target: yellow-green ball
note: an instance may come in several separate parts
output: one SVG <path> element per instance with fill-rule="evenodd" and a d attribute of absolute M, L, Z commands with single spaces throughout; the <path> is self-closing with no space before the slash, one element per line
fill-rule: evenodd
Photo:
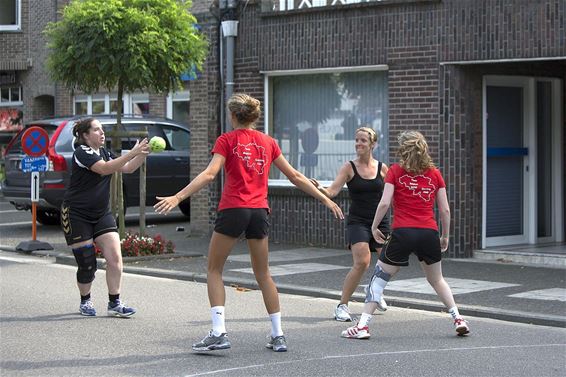
<path fill-rule="evenodd" d="M 166 142 L 163 138 L 158 136 L 153 136 L 149 141 L 149 145 L 151 152 L 157 153 L 162 151 L 164 150 L 166 146 Z"/>

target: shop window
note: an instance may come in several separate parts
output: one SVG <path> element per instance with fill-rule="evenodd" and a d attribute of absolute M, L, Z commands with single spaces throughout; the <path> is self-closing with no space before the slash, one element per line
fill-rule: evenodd
<path fill-rule="evenodd" d="M 384 67 L 378 66 L 371 70 L 361 71 L 353 69 L 338 71 L 306 72 L 299 74 L 284 74 L 286 72 L 266 73 L 267 95 L 266 131 L 277 140 L 284 155 L 293 166 L 307 176 L 328 184 L 333 180 L 344 163 L 356 157 L 354 141 L 356 129 L 363 126 L 374 128 L 378 136 L 378 144 L 374 151 L 374 157 L 381 161 L 388 162 L 387 83 L 387 73 Z M 278 169 L 272 169 L 270 173 L 270 184 L 289 184 Z"/>
<path fill-rule="evenodd" d="M 4 87 L 0 88 L 0 106 L 18 106 L 23 104 L 22 97 L 22 91 L 21 87 L 17 86 L 15 87 Z"/>
<path fill-rule="evenodd" d="M 190 96 L 189 91 L 182 91 L 178 92 L 170 93 L 167 98 L 167 117 L 184 124 L 189 125 L 189 114 Z"/>
<path fill-rule="evenodd" d="M 0 0 L 0 31 L 4 31 L 21 30 L 21 0 Z"/>

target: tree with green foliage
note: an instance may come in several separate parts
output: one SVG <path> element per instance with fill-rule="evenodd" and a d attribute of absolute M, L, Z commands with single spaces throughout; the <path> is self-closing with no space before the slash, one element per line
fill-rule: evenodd
<path fill-rule="evenodd" d="M 123 94 L 140 90 L 154 90 L 157 94 L 181 88 L 181 75 L 195 69 L 201 69 L 207 54 L 208 42 L 196 26 L 196 19 L 190 12 L 191 0 L 72 0 L 63 10 L 61 20 L 48 25 L 45 31 L 48 38 L 49 55 L 47 62 L 48 68 L 54 80 L 63 84 L 72 91 L 91 93 L 104 89 L 117 92 L 117 121 L 119 130 L 121 125 Z M 120 236 L 123 237 L 125 228 L 121 176 L 117 183 L 120 226 Z M 119 145 L 119 140 L 116 136 L 113 140 Z"/>

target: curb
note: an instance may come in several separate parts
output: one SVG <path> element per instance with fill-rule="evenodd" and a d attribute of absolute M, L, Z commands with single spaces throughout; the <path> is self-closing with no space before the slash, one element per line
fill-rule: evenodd
<path fill-rule="evenodd" d="M 464 315 L 536 325 L 566 328 L 566 317 L 536 313 L 528 313 L 489 307 L 468 305 L 459 305 L 460 313 Z M 124 273 L 128 273 L 177 280 L 207 283 L 207 277 L 205 273 L 198 273 L 129 266 L 125 263 L 123 269 Z M 444 306 L 436 301 L 432 301 L 392 296 L 387 295 L 387 301 L 390 306 L 402 308 L 439 312 L 445 311 Z M 289 284 L 277 284 L 277 288 L 280 293 L 294 294 L 303 296 L 339 300 L 341 296 L 341 291 L 322 289 L 315 289 Z M 257 282 L 253 279 L 234 278 L 223 276 L 224 285 L 230 287 L 237 287 L 258 290 Z M 33 251 L 33 255 L 55 257 L 55 263 L 66 265 L 75 265 L 75 260 L 73 256 L 65 253 L 55 253 L 48 251 Z M 126 257 L 125 261 L 129 263 L 151 259 L 160 258 L 203 257 L 202 253 L 196 253 L 173 254 L 167 254 L 156 256 Z M 355 292 L 352 296 L 352 301 L 364 302 L 365 296 Z M 104 258 L 98 258 L 97 262 L 100 269 L 105 269 L 105 262 Z M 10 251 L 20 253 L 13 248 L 5 247 L 0 245 L 0 250 Z"/>
<path fill-rule="evenodd" d="M 465 305 L 460 305 L 459 310 L 462 315 L 486 318 L 536 325 L 566 328 L 566 317 L 533 313 L 532 314 L 510 310 L 479 306 Z M 206 283 L 206 274 L 174 271 L 158 269 L 124 266 L 124 272 L 135 274 L 178 280 Z M 390 306 L 436 312 L 446 312 L 444 306 L 434 301 L 391 296 L 387 295 L 387 301 Z M 340 300 L 341 292 L 333 290 L 315 289 L 288 284 L 276 284 L 279 292 L 304 296 Z M 230 287 L 241 287 L 255 290 L 259 289 L 256 281 L 251 279 L 234 278 L 223 276 L 224 285 Z M 352 297 L 352 301 L 364 302 L 365 295 L 355 293 Z"/>

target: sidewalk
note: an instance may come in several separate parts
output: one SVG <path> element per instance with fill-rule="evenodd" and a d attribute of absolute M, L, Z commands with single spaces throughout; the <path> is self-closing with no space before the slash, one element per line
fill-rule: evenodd
<path fill-rule="evenodd" d="M 466 259 L 443 259 L 443 271 L 463 315 L 484 317 L 531 324 L 566 327 L 566 269 Z M 351 256 L 348 250 L 318 248 L 270 243 L 270 261 L 271 271 L 280 292 L 315 297 L 324 297 L 339 300 L 343 280 L 351 265 Z M 190 237 L 187 231 L 175 231 L 181 223 L 170 223 L 148 228 L 148 233 L 155 234 L 159 233 L 176 244 L 176 254 L 156 257 L 126 258 L 124 268 L 125 272 L 201 282 L 206 282 L 207 253 L 209 237 Z M 417 259 L 412 258 L 409 267 L 402 268 L 385 289 L 385 298 L 390 306 L 436 311 L 445 310 L 443 306 L 424 278 Z M 249 261 L 246 241 L 239 241 L 225 265 L 224 279 L 225 285 L 253 289 L 257 287 Z M 57 245 L 54 255 L 60 253 L 57 262 L 75 264 L 68 248 L 62 249 Z M 363 285 L 367 283 L 374 268 L 370 268 L 353 297 L 353 301 L 364 302 Z M 333 316 L 333 307 L 328 308 L 329 317 Z M 376 256 L 373 252 L 371 266 L 376 262 Z"/>

